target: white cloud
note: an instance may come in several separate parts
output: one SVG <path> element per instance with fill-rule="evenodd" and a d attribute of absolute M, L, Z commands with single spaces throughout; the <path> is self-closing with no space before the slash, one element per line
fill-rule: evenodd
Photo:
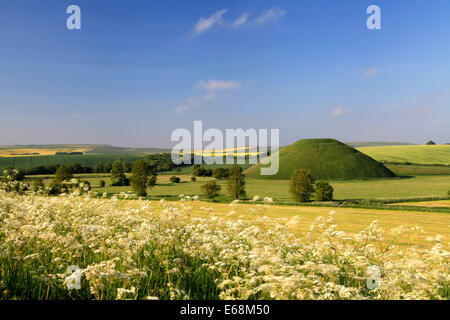
<path fill-rule="evenodd" d="M 364 71 L 364 75 L 366 76 L 370 76 L 375 74 L 378 73 L 379 69 L 377 67 L 374 67 L 370 68 Z"/>
<path fill-rule="evenodd" d="M 266 23 L 275 21 L 280 19 L 284 17 L 287 11 L 279 7 L 274 7 L 264 12 L 253 21 L 258 25 L 262 25 Z"/>
<path fill-rule="evenodd" d="M 207 18 L 200 18 L 200 19 L 197 23 L 194 30 L 196 34 L 200 34 L 206 32 L 216 24 L 221 22 L 222 20 L 222 16 L 228 11 L 227 9 L 223 9 L 223 10 L 216 11 L 214 14 Z"/>
<path fill-rule="evenodd" d="M 345 109 L 341 107 L 338 107 L 334 109 L 333 110 L 331 113 L 332 116 L 337 117 L 342 115 L 347 112 L 346 111 Z"/>
<path fill-rule="evenodd" d="M 202 79 L 197 85 L 197 87 L 211 92 L 218 91 L 224 91 L 232 89 L 236 89 L 240 88 L 240 82 L 231 80 L 229 81 L 219 81 L 212 79 L 206 82 L 205 83 Z"/>
<path fill-rule="evenodd" d="M 175 114 L 177 114 L 178 115 L 183 113 L 183 112 L 188 110 L 189 108 L 189 106 L 185 105 L 182 105 L 178 106 L 178 107 L 174 109 Z"/>
<path fill-rule="evenodd" d="M 238 27 L 245 24 L 248 20 L 248 18 L 249 14 L 247 13 L 243 13 L 239 18 L 234 21 L 233 26 L 234 27 Z"/>

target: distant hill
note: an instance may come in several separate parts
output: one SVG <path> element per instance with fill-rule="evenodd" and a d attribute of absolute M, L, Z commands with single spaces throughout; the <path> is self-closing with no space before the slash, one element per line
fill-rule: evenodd
<path fill-rule="evenodd" d="M 408 146 L 389 146 L 367 147 L 358 148 L 358 150 L 379 161 L 388 162 L 404 163 L 423 164 L 429 164 L 450 165 L 450 145 L 412 145 Z"/>
<path fill-rule="evenodd" d="M 98 163 L 108 163 L 120 158 L 128 162 L 132 162 L 150 154 L 170 152 L 170 149 L 152 148 L 130 148 L 118 147 L 107 145 L 83 145 L 27 145 L 5 146 L 0 146 L 0 171 L 2 171 L 7 167 L 14 167 L 23 170 L 28 170 L 35 167 L 77 163 L 83 166 L 87 166 L 91 167 Z"/>
<path fill-rule="evenodd" d="M 346 144 L 352 147 L 356 148 L 363 147 L 388 146 L 407 145 L 414 145 L 414 144 L 402 142 L 346 142 Z"/>
<path fill-rule="evenodd" d="M 246 175 L 251 178 L 276 179 L 289 179 L 295 169 L 304 168 L 311 169 L 314 177 L 321 180 L 345 180 L 371 178 L 382 178 L 395 177 L 394 173 L 378 162 L 348 145 L 333 139 L 309 139 L 298 141 L 292 145 L 282 148 L 279 152 L 280 161 L 278 174 L 271 176 L 260 176 L 260 163 L 246 170 Z"/>
<path fill-rule="evenodd" d="M 4 146 L 0 146 L 0 157 L 17 156 L 46 156 L 64 153 L 74 153 L 74 152 L 86 154 L 105 155 L 121 155 L 144 156 L 149 154 L 170 152 L 170 149 L 156 148 L 140 148 L 118 147 L 110 145 L 71 144 L 63 145 L 61 143 L 56 145 L 26 145 Z"/>

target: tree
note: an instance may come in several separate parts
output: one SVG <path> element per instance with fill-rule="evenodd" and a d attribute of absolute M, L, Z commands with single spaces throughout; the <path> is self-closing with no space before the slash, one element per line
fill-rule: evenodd
<path fill-rule="evenodd" d="M 131 184 L 133 189 L 137 194 L 139 196 L 147 196 L 147 190 L 149 178 L 151 172 L 149 167 L 145 160 L 140 160 L 133 163 L 132 168 Z"/>
<path fill-rule="evenodd" d="M 435 145 L 437 144 L 433 141 L 431 140 L 427 142 L 426 145 Z"/>
<path fill-rule="evenodd" d="M 62 183 L 64 181 L 69 181 L 73 178 L 73 174 L 71 168 L 63 165 L 62 165 L 60 166 L 59 166 L 55 173 L 54 180 L 54 181 L 58 183 Z"/>
<path fill-rule="evenodd" d="M 216 181 L 210 181 L 201 187 L 205 195 L 208 199 L 213 199 L 218 196 L 218 194 L 221 189 L 221 188 L 217 183 Z"/>
<path fill-rule="evenodd" d="M 245 176 L 243 172 L 242 168 L 236 165 L 234 165 L 229 169 L 230 173 L 228 183 L 228 190 L 231 196 L 235 199 L 239 199 L 240 196 L 244 197 L 246 196 L 245 185 Z"/>
<path fill-rule="evenodd" d="M 303 169 L 296 169 L 291 176 L 289 184 L 290 188 L 290 192 L 295 200 L 295 201 L 306 202 L 310 201 L 312 195 L 314 191 L 314 179 L 312 176 L 311 170 Z"/>
<path fill-rule="evenodd" d="M 217 168 L 213 170 L 213 177 L 217 179 L 227 179 L 229 177 L 230 173 L 229 169 L 225 168 Z"/>
<path fill-rule="evenodd" d="M 111 185 L 114 186 L 128 186 L 130 183 L 129 179 L 125 177 L 125 169 L 122 160 L 119 159 L 113 162 L 111 169 Z"/>
<path fill-rule="evenodd" d="M 99 163 L 96 163 L 93 168 L 94 173 L 104 173 L 105 171 L 103 164 Z"/>
<path fill-rule="evenodd" d="M 212 176 L 213 172 L 211 169 L 207 169 L 200 165 L 196 164 L 192 167 L 192 171 L 191 172 L 193 176 L 200 177 L 208 177 Z"/>
<path fill-rule="evenodd" d="M 322 181 L 316 183 L 315 188 L 315 200 L 318 201 L 332 201 L 333 199 L 333 195 L 334 189 L 329 183 Z"/>
<path fill-rule="evenodd" d="M 152 188 L 153 187 L 156 185 L 157 180 L 157 176 L 154 171 L 152 171 L 148 179 L 148 187 Z"/>

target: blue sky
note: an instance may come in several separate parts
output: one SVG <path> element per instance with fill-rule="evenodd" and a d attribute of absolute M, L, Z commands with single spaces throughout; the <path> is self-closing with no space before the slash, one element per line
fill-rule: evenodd
<path fill-rule="evenodd" d="M 423 143 L 431 138 L 439 143 L 450 142 L 450 2 L 445 0 L 371 1 L 300 0 L 284 1 L 181 1 L 27 0 L 1 0 L 0 8 L 0 144 L 94 143 L 127 146 L 170 147 L 170 133 L 177 128 L 192 128 L 194 120 L 203 120 L 205 128 L 279 128 L 282 146 L 303 138 L 332 137 L 344 141 L 400 141 Z M 72 4 L 80 5 L 82 13 L 82 30 L 66 29 L 66 8 Z M 366 8 L 373 4 L 381 6 L 382 30 L 368 30 Z"/>

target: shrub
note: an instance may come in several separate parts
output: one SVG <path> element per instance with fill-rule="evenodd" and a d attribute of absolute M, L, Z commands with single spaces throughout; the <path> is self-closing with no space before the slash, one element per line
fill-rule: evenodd
<path fill-rule="evenodd" d="M 37 192 L 41 190 L 45 189 L 45 185 L 43 179 L 41 178 L 34 178 L 33 181 L 33 191 L 36 192 Z"/>
<path fill-rule="evenodd" d="M 205 195 L 208 199 L 213 199 L 219 195 L 219 190 L 220 192 L 221 188 L 216 182 L 217 181 L 210 181 L 201 187 Z"/>
<path fill-rule="evenodd" d="M 239 199 L 239 197 L 244 197 L 246 196 L 245 185 L 245 176 L 243 172 L 242 168 L 236 165 L 233 165 L 229 170 L 230 176 L 229 174 L 228 186 L 228 190 L 231 196 L 235 199 Z"/>
<path fill-rule="evenodd" d="M 315 200 L 318 201 L 332 201 L 333 199 L 333 195 L 334 189 L 329 183 L 322 181 L 316 183 L 315 188 Z"/>
<path fill-rule="evenodd" d="M 20 170 L 13 168 L 9 168 L 5 170 L 4 169 L 2 180 L 6 182 L 7 181 L 23 181 L 25 177 L 24 173 Z"/>
<path fill-rule="evenodd" d="M 433 141 L 431 140 L 427 142 L 426 145 L 435 145 L 437 144 Z"/>
<path fill-rule="evenodd" d="M 312 195 L 314 191 L 314 179 L 312 176 L 311 170 L 303 169 L 296 169 L 293 173 L 290 180 L 289 184 L 290 188 L 290 192 L 292 195 L 295 201 L 306 202 L 310 201 Z"/>
<path fill-rule="evenodd" d="M 104 188 L 106 184 L 104 180 L 100 180 L 99 182 L 99 186 L 100 188 Z"/>
<path fill-rule="evenodd" d="M 47 194 L 52 195 L 57 195 L 61 193 L 62 188 L 62 184 L 58 181 L 54 179 L 50 184 L 47 190 Z"/>
<path fill-rule="evenodd" d="M 170 182 L 175 183 L 180 183 L 181 181 L 181 179 L 179 177 L 173 176 L 171 177 L 170 178 Z"/>
<path fill-rule="evenodd" d="M 192 176 L 191 179 L 192 182 L 196 182 L 197 180 L 195 176 Z"/>
<path fill-rule="evenodd" d="M 213 175 L 213 171 L 211 169 L 207 169 L 202 166 L 196 164 L 192 167 L 192 171 L 191 171 L 193 176 L 202 177 L 210 177 Z"/>

